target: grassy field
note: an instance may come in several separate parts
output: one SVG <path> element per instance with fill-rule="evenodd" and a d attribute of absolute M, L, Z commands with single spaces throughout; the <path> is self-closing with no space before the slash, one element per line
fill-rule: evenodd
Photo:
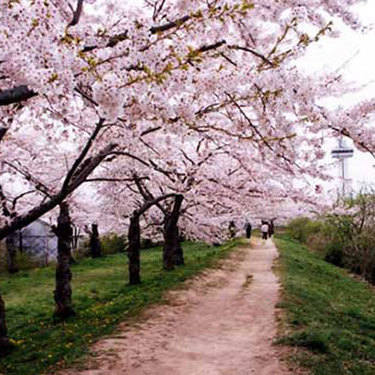
<path fill-rule="evenodd" d="M 141 262 L 142 285 L 127 286 L 127 259 L 124 253 L 97 259 L 85 259 L 72 266 L 73 278 L 73 298 L 77 316 L 64 323 L 56 323 L 51 319 L 53 308 L 54 271 L 52 267 L 23 271 L 11 276 L 0 275 L 0 288 L 6 304 L 9 335 L 14 341 L 16 348 L 12 354 L 0 360 L 0 373 L 16 375 L 33 375 L 50 374 L 53 369 L 68 365 L 87 352 L 91 343 L 114 330 L 119 322 L 137 317 L 144 308 L 151 304 L 161 302 L 166 291 L 179 286 L 185 280 L 207 267 L 214 266 L 216 261 L 226 255 L 239 244 L 239 239 L 221 247 L 210 247 L 204 244 L 184 243 L 185 258 L 186 264 L 171 272 L 164 272 L 161 267 L 161 248 L 142 251 Z"/>
<path fill-rule="evenodd" d="M 375 289 L 362 282 L 353 279 L 343 270 L 327 263 L 316 254 L 312 253 L 304 246 L 284 235 L 277 235 L 276 244 L 281 254 L 280 270 L 284 292 L 280 307 L 285 310 L 283 336 L 278 340 L 280 344 L 284 344 L 300 348 L 293 352 L 293 361 L 299 366 L 309 369 L 311 374 L 318 375 L 375 375 Z"/>

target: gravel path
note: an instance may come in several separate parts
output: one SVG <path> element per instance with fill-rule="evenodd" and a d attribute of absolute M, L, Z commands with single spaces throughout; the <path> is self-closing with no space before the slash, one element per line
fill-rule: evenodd
<path fill-rule="evenodd" d="M 157 306 L 148 310 L 144 322 L 134 326 L 121 326 L 115 335 L 96 344 L 93 350 L 97 352 L 95 368 L 81 372 L 67 370 L 64 375 L 228 375 L 286 375 L 278 359 L 275 349 L 271 344 L 276 334 L 275 305 L 278 300 L 279 287 L 278 280 L 272 271 L 273 262 L 277 255 L 277 251 L 272 241 L 254 240 L 252 246 L 247 246 L 228 261 L 219 270 L 209 271 L 187 284 L 187 289 L 173 292 L 168 295 L 169 304 Z"/>

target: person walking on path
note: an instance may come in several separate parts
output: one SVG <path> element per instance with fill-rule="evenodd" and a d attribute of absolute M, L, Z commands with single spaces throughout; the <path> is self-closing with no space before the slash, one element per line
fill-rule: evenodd
<path fill-rule="evenodd" d="M 274 219 L 271 219 L 269 223 L 268 233 L 268 237 L 271 238 L 274 233 Z"/>
<path fill-rule="evenodd" d="M 237 231 L 236 226 L 234 221 L 232 221 L 234 220 L 230 221 L 228 229 L 229 230 L 229 234 L 230 238 L 234 238 L 236 234 Z"/>
<path fill-rule="evenodd" d="M 249 239 L 250 239 L 252 230 L 252 228 L 251 224 L 247 219 L 244 226 L 244 228 L 246 232 L 246 238 Z"/>
<path fill-rule="evenodd" d="M 267 222 L 263 221 L 262 220 L 261 230 L 262 234 L 262 238 L 263 240 L 267 240 L 268 236 L 269 226 Z"/>

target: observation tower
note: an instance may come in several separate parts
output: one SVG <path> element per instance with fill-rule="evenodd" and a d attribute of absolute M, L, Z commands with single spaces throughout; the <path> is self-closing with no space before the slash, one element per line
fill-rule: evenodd
<path fill-rule="evenodd" d="M 338 142 L 338 147 L 333 149 L 331 152 L 331 156 L 339 160 L 339 173 L 341 184 L 341 193 L 344 198 L 350 195 L 352 189 L 351 184 L 351 180 L 348 176 L 348 159 L 354 155 L 354 149 L 348 145 L 343 137 L 341 137 Z"/>

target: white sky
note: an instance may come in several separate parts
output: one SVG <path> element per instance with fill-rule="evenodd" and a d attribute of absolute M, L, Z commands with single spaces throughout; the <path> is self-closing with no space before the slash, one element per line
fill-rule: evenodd
<path fill-rule="evenodd" d="M 342 71 L 346 79 L 357 83 L 364 86 L 361 92 L 350 98 L 343 98 L 342 105 L 350 104 L 350 100 L 354 103 L 358 100 L 375 96 L 375 0 L 364 0 L 360 5 L 356 7 L 361 21 L 368 28 L 366 33 L 347 31 L 342 34 L 340 38 L 325 41 L 313 48 L 307 57 L 309 66 L 314 67 L 312 71 L 327 70 L 334 70 L 343 66 Z M 357 189 L 363 184 L 375 184 L 375 159 L 368 154 L 355 150 L 354 157 L 348 160 L 348 168 L 349 176 L 353 181 L 353 187 Z M 329 152 L 333 146 L 332 143 L 328 142 L 327 146 Z M 334 174 L 338 175 L 338 168 L 335 168 Z"/>

